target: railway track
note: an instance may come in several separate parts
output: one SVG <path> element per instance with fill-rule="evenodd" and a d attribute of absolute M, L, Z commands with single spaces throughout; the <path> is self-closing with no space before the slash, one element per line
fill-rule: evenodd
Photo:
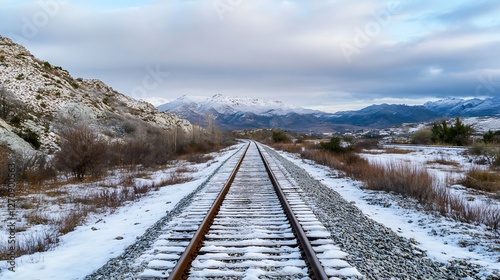
<path fill-rule="evenodd" d="M 180 216 L 173 220 L 169 228 L 155 243 L 149 255 L 144 257 L 148 262 L 147 268 L 139 275 L 139 279 L 147 280 L 152 279 L 363 279 L 358 271 L 342 259 L 348 254 L 341 251 L 330 238 L 330 234 L 316 218 L 309 206 L 301 198 L 301 188 L 283 173 L 278 163 L 256 143 L 249 143 L 247 147 L 239 152 L 216 174 L 202 191 L 195 196 L 189 209 Z"/>

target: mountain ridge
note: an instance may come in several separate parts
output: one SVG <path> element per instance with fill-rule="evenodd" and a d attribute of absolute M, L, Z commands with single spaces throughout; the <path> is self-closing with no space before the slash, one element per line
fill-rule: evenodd
<path fill-rule="evenodd" d="M 171 112 L 196 123 L 202 123 L 207 114 L 213 115 L 220 126 L 226 129 L 233 129 L 279 128 L 300 131 L 323 131 L 333 130 L 337 131 L 366 128 L 385 128 L 405 123 L 409 123 L 430 121 L 445 117 L 498 116 L 500 111 L 500 100 L 493 98 L 483 100 L 479 99 L 466 100 L 457 98 L 450 98 L 426 103 L 422 105 L 388 104 L 376 104 L 368 106 L 359 110 L 343 111 L 332 113 L 298 107 L 286 104 L 280 101 L 272 101 L 253 98 L 231 97 L 218 94 L 211 97 L 195 96 L 183 96 L 157 107 L 161 111 Z"/>

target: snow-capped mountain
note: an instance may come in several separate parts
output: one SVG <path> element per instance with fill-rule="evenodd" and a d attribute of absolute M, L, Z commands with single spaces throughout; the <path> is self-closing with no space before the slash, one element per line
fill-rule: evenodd
<path fill-rule="evenodd" d="M 187 108 L 201 112 L 206 113 L 215 111 L 219 114 L 250 113 L 265 116 L 282 116 L 293 113 L 301 115 L 313 114 L 318 113 L 322 114 L 323 112 L 307 109 L 284 103 L 280 101 L 258 99 L 254 98 L 240 97 L 232 97 L 218 94 L 211 97 L 195 96 L 187 96 L 185 95 L 168 103 L 158 106 L 158 110 L 176 113 L 181 113 Z"/>
<path fill-rule="evenodd" d="M 120 93 L 98 80 L 75 79 L 65 70 L 35 57 L 25 48 L 9 39 L 0 36 L 0 143 L 7 142 L 9 148 L 23 152 L 30 152 L 31 146 L 25 143 L 21 135 L 29 133 L 40 139 L 40 150 L 51 153 L 58 149 L 59 130 L 66 125 L 63 121 L 73 123 L 81 121 L 88 123 L 99 133 L 104 137 L 119 138 L 131 130 L 143 125 L 155 126 L 167 129 L 179 127 L 185 130 L 192 130 L 191 123 L 172 114 L 160 112 L 151 104 L 143 101 L 139 101 Z"/>
<path fill-rule="evenodd" d="M 189 120 L 189 121 L 203 125 L 207 122 L 207 116 L 211 115 L 215 117 L 218 125 L 224 129 L 232 130 L 240 129 L 275 128 L 288 129 L 298 131 L 306 131 L 315 130 L 326 125 L 330 130 L 336 126 L 321 121 L 317 116 L 327 113 L 319 111 L 303 108 L 283 103 L 284 102 L 242 97 L 231 97 L 218 94 L 211 97 L 195 96 L 183 96 L 168 103 L 158 106 L 159 111 L 174 113 Z"/>
<path fill-rule="evenodd" d="M 159 110 L 174 113 L 195 123 L 204 124 L 208 114 L 215 116 L 218 124 L 225 129 L 281 128 L 296 131 L 307 131 L 322 132 L 335 130 L 342 131 L 346 129 L 367 128 L 383 128 L 407 122 L 414 122 L 427 121 L 441 116 L 421 106 L 395 105 L 384 104 L 380 105 L 373 105 L 358 111 L 346 111 L 333 114 L 320 111 L 302 108 L 277 101 L 271 101 L 251 98 L 231 97 L 220 95 L 215 95 L 211 97 L 184 96 L 158 107 Z"/>
<path fill-rule="evenodd" d="M 448 98 L 432 102 L 426 102 L 423 106 L 430 110 L 445 116 L 453 117 L 457 116 L 466 117 L 491 116 L 500 116 L 500 97 L 492 97 L 494 98 L 480 99 L 476 98 L 467 100 L 456 98 Z"/>
<path fill-rule="evenodd" d="M 302 108 L 277 101 L 271 101 L 252 98 L 232 97 L 220 95 L 215 95 L 211 97 L 195 96 L 184 96 L 159 106 L 158 110 L 174 113 L 195 123 L 204 124 L 207 119 L 207 115 L 214 115 L 218 124 L 225 129 L 281 128 L 296 131 L 306 131 L 323 132 L 335 130 L 340 131 L 345 129 L 372 128 L 385 128 L 406 123 L 426 122 L 445 117 L 456 117 L 499 116 L 500 112 L 500 98 L 466 100 L 454 98 L 449 98 L 434 102 L 428 102 L 423 105 L 413 106 L 401 104 L 387 104 L 371 105 L 360 110 L 329 113 Z"/>

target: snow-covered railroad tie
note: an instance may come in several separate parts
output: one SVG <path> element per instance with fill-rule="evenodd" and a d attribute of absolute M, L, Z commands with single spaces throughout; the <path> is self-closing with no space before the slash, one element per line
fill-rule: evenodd
<path fill-rule="evenodd" d="M 186 213 L 174 221 L 178 224 L 167 232 L 154 244 L 147 268 L 139 275 L 139 279 L 331 279 L 362 279 L 361 274 L 344 260 L 347 254 L 341 251 L 330 238 L 330 234 L 317 219 L 309 207 L 300 197 L 300 188 L 293 185 L 279 169 L 267 153 L 261 152 L 255 143 L 251 143 L 247 151 L 240 162 L 241 166 L 234 168 L 226 193 L 219 184 L 207 184 L 207 190 L 199 194 Z M 217 203 L 217 199 L 221 199 L 221 204 L 214 210 L 208 209 Z M 211 218 L 205 215 L 213 211 L 216 215 Z M 206 228 L 202 223 L 208 221 Z"/>

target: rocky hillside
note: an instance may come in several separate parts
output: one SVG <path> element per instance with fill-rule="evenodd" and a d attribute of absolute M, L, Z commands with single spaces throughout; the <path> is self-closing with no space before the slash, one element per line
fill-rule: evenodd
<path fill-rule="evenodd" d="M 146 102 L 137 100 L 119 93 L 99 80 L 74 79 L 66 70 L 36 58 L 25 47 L 15 44 L 12 40 L 0 36 L 0 143 L 5 141 L 11 149 L 24 152 L 34 151 L 35 147 L 30 139 L 39 138 L 39 150 L 50 153 L 58 150 L 59 131 L 65 126 L 80 122 L 86 122 L 105 137 L 115 139 L 142 128 L 152 126 L 170 130 L 179 128 L 187 132 L 193 129 L 189 122 L 170 113 L 159 112 L 154 106 Z"/>

